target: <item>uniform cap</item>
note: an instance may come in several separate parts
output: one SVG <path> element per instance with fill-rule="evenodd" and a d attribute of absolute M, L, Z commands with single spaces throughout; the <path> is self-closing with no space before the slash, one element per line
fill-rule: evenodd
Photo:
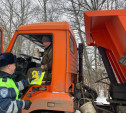
<path fill-rule="evenodd" d="M 9 52 L 5 53 L 0 53 L 0 67 L 5 66 L 9 64 L 11 64 L 16 63 L 16 59 L 17 61 L 16 56 Z"/>
<path fill-rule="evenodd" d="M 51 42 L 51 38 L 48 36 L 43 36 L 42 39 L 42 43 L 45 42 Z"/>

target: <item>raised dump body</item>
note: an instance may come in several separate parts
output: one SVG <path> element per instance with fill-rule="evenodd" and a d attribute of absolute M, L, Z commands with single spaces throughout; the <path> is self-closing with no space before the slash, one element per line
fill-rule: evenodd
<path fill-rule="evenodd" d="M 89 46 L 93 46 L 97 47 L 102 57 L 103 61 L 104 64 L 110 80 L 109 91 L 109 95 L 107 101 L 110 102 L 110 105 L 100 106 L 98 104 L 100 112 L 101 113 L 109 113 L 107 112 L 116 113 L 125 113 L 126 109 L 126 64 L 126 39 L 126 10 L 124 9 L 120 10 L 116 10 L 96 11 L 88 11 L 84 12 L 85 26 L 87 43 Z M 100 109 L 103 108 L 102 110 Z"/>
<path fill-rule="evenodd" d="M 102 56 L 103 60 L 104 63 L 110 79 L 111 83 L 115 85 L 124 83 L 125 85 L 126 81 L 126 67 L 119 64 L 119 61 L 122 56 L 126 53 L 126 10 L 125 9 L 121 10 L 115 10 L 97 11 L 86 11 L 84 12 L 85 20 L 86 38 L 88 46 L 93 46 L 98 47 L 99 50 Z"/>

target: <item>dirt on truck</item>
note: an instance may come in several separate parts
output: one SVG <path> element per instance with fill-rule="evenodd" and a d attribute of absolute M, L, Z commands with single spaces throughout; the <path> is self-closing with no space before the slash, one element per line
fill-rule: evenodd
<path fill-rule="evenodd" d="M 104 11 L 84 11 L 84 18 L 85 24 L 86 40 L 88 45 L 97 47 L 100 53 L 108 75 L 110 81 L 108 93 L 110 94 L 107 100 L 111 104 L 105 105 L 106 104 L 100 105 L 96 102 L 97 94 L 95 90 L 91 88 L 84 84 L 83 77 L 83 44 L 78 44 L 78 48 L 75 38 L 74 34 L 71 28 L 67 22 L 54 22 L 36 23 L 20 26 L 15 32 L 5 52 L 11 52 L 16 55 L 18 59 L 17 66 L 15 74 L 17 75 L 16 80 L 17 81 L 24 79 L 29 69 L 35 67 L 41 67 L 41 59 L 34 55 L 34 49 L 36 48 L 40 50 L 40 51 L 44 51 L 44 48 L 42 44 L 42 37 L 45 35 L 49 35 L 52 41 L 53 49 L 51 81 L 44 81 L 42 80 L 40 85 L 33 84 L 26 89 L 20 93 L 22 100 L 31 100 L 32 104 L 29 110 L 22 110 L 22 113 L 28 113 L 60 112 L 69 113 L 79 110 L 83 113 L 126 113 L 126 83 L 126 49 L 126 10 L 108 10 Z M 0 41 L 1 45 L 0 48 L 1 52 L 3 51 L 2 40 L 2 29 L 0 35 L 1 36 Z"/>
<path fill-rule="evenodd" d="M 41 50 L 39 51 L 43 51 L 42 38 L 45 35 L 49 35 L 52 41 L 53 48 L 52 69 L 52 80 L 50 81 L 42 81 L 42 85 L 33 85 L 23 94 L 22 99 L 26 99 L 31 100 L 32 104 L 29 110 L 25 110 L 21 111 L 24 113 L 33 112 L 37 112 L 41 110 L 63 111 L 69 112 L 73 112 L 74 110 L 74 104 L 73 100 L 75 85 L 77 82 L 78 71 L 77 56 L 77 47 L 74 34 L 72 30 L 67 22 L 51 22 L 47 23 L 38 23 L 20 26 L 15 33 L 6 51 L 6 52 L 10 52 L 10 51 L 14 54 L 20 59 L 22 59 L 22 62 L 19 62 L 21 63 L 16 65 L 22 65 L 19 71 L 18 66 L 16 72 L 17 78 L 15 79 L 19 81 L 19 80 L 24 78 L 27 73 L 28 69 L 33 67 L 37 67 L 41 66 L 41 59 L 35 57 L 31 57 L 34 55 L 34 49 L 37 48 Z"/>

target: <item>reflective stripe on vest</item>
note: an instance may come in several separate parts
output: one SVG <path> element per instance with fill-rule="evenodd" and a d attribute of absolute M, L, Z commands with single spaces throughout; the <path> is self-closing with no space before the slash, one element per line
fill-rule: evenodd
<path fill-rule="evenodd" d="M 39 71 L 34 70 L 33 72 L 32 70 L 32 78 L 34 78 L 36 79 L 32 80 L 30 84 L 32 85 L 36 84 L 37 85 L 41 85 L 45 72 Z"/>
<path fill-rule="evenodd" d="M 7 82 L 3 82 L 3 80 L 2 82 L 3 78 L 0 78 L 0 87 L 13 88 L 15 90 L 16 94 L 16 100 L 21 100 L 17 97 L 19 96 L 19 91 L 15 83 L 12 79 L 8 78 L 7 77 Z"/>

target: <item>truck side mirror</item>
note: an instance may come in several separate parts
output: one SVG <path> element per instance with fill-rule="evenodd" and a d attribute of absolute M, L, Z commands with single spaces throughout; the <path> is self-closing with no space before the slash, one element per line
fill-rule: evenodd
<path fill-rule="evenodd" d="M 4 52 L 3 51 L 3 31 L 0 27 L 0 53 Z"/>

